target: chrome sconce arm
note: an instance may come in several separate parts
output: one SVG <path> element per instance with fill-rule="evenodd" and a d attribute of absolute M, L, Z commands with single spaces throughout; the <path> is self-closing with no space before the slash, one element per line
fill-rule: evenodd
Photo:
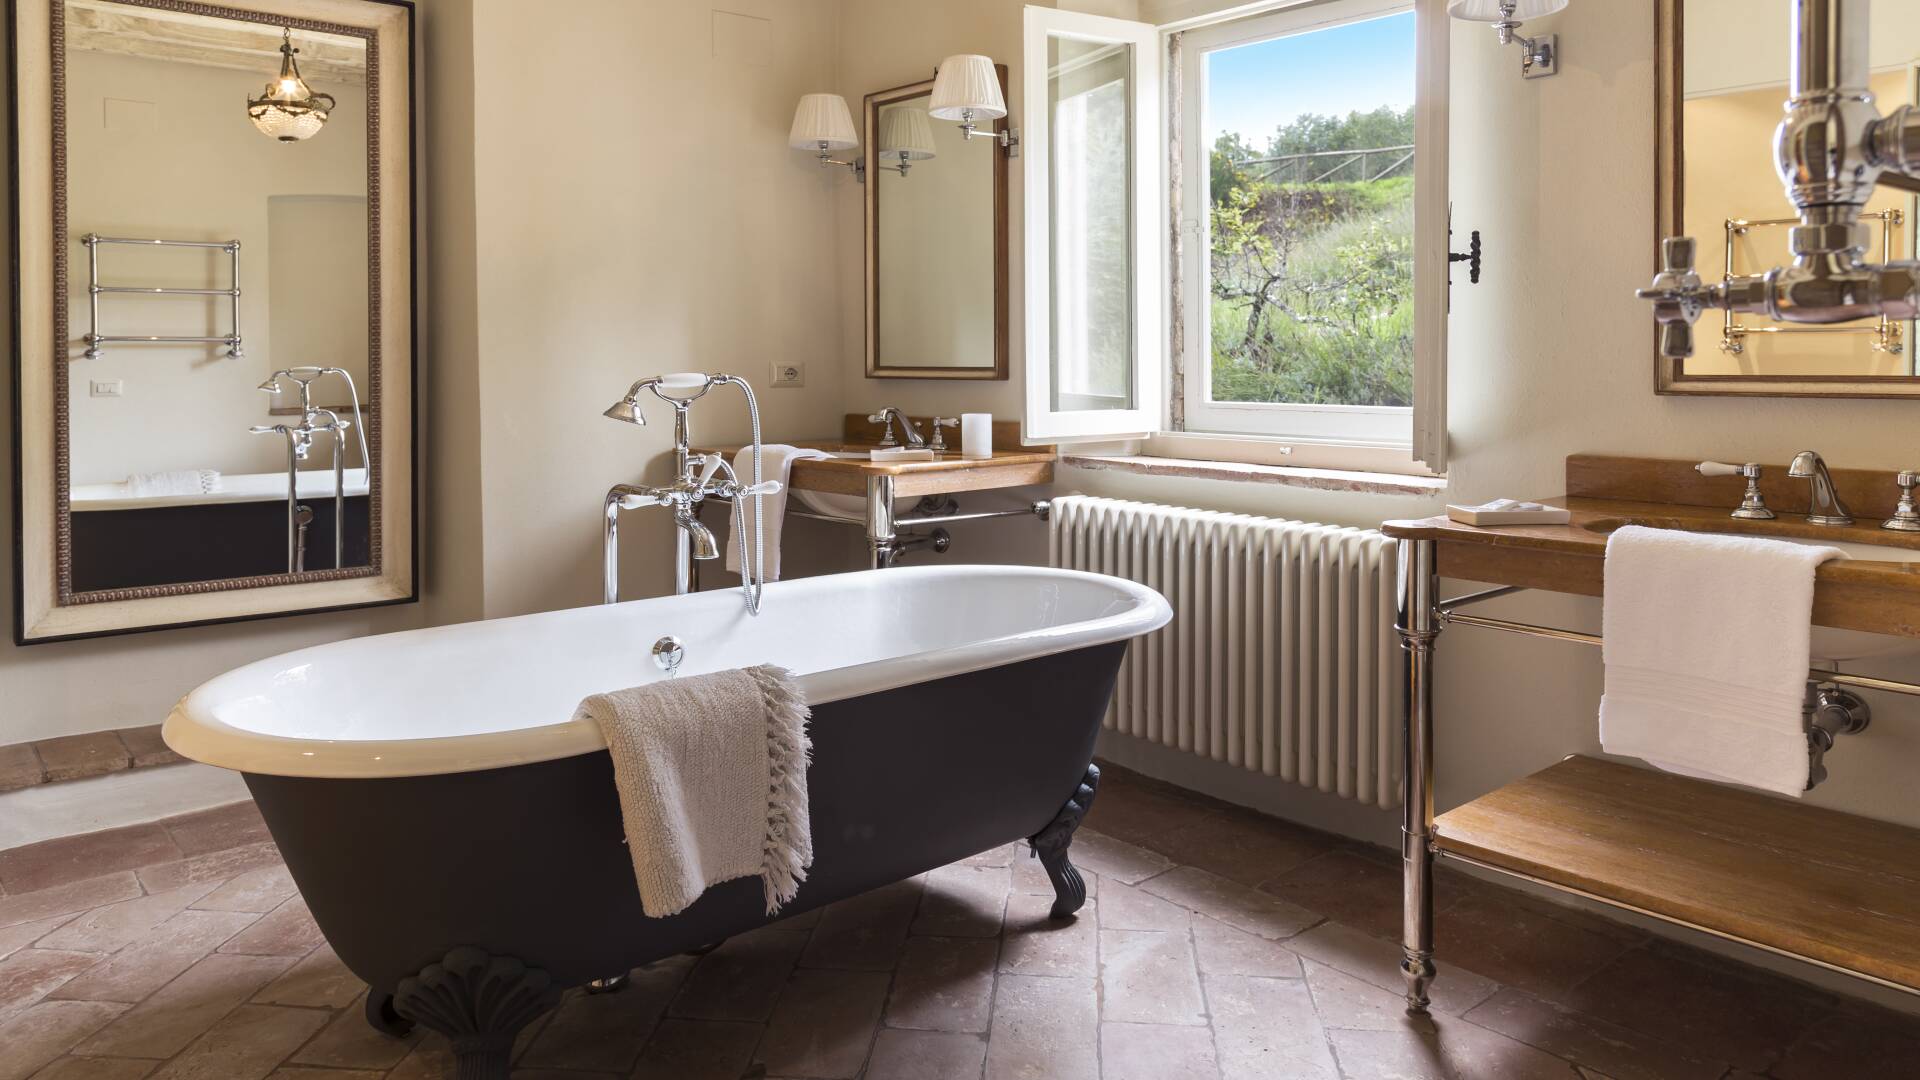
<path fill-rule="evenodd" d="M 1565 8 L 1569 0 L 1450 0 L 1448 11 L 1454 18 L 1489 23 L 1495 31 L 1499 45 L 1519 44 L 1521 48 L 1521 74 L 1526 80 L 1556 75 L 1560 68 L 1560 52 L 1557 33 L 1532 37 L 1519 33 L 1524 20 L 1552 14 Z"/>

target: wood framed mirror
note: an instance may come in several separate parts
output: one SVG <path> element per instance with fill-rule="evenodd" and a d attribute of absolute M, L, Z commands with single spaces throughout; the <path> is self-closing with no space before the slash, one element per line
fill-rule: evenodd
<path fill-rule="evenodd" d="M 1656 0 L 1656 229 L 1652 265 L 1657 268 L 1660 237 L 1689 235 L 1697 239 L 1697 270 L 1707 281 L 1729 272 L 1740 274 L 1790 262 L 1786 235 L 1795 213 L 1773 168 L 1772 135 L 1787 95 L 1790 34 L 1788 5 L 1729 0 Z M 1695 326 L 1695 355 L 1680 361 L 1655 355 L 1657 392 L 1664 394 L 1887 398 L 1920 396 L 1920 355 L 1913 320 L 1873 319 L 1822 327 L 1773 321 L 1759 316 L 1708 310 Z M 1920 7 L 1900 0 L 1874 0 L 1871 87 L 1882 111 L 1920 101 Z M 1920 198 L 1883 184 L 1861 216 L 1873 236 L 1869 260 L 1914 258 L 1920 245 Z"/>
<path fill-rule="evenodd" d="M 13 0 L 12 210 L 14 215 L 15 640 L 23 644 L 171 627 L 417 600 L 412 14 L 407 0 Z"/>
<path fill-rule="evenodd" d="M 966 139 L 957 124 L 928 117 L 932 79 L 865 95 L 863 173 L 865 185 L 866 373 L 871 378 L 1006 380 L 1009 372 L 1008 245 L 1008 154 L 997 138 Z M 1007 67 L 996 65 L 1004 97 L 1008 79 Z M 990 126 L 994 136 L 1008 129 L 1004 116 Z"/>

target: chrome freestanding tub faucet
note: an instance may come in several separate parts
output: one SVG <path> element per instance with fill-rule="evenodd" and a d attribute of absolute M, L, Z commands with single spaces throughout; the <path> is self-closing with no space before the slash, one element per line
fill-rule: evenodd
<path fill-rule="evenodd" d="M 339 367 L 304 366 L 277 370 L 256 388 L 271 395 L 282 392 L 282 378 L 296 383 L 300 397 L 301 419 L 297 425 L 278 424 L 250 426 L 251 434 L 281 434 L 287 443 L 287 573 L 292 574 L 305 570 L 305 533 L 314 515 L 300 504 L 298 494 L 298 463 L 309 458 L 316 434 L 333 436 L 334 501 L 334 570 L 342 569 L 345 513 L 345 439 L 347 429 L 352 428 L 358 437 L 362 466 L 371 492 L 372 476 L 361 406 L 352 374 Z M 327 376 L 339 376 L 347 385 L 353 416 L 352 422 L 344 421 L 332 410 L 318 407 L 312 401 L 312 384 Z"/>
<path fill-rule="evenodd" d="M 1920 108 L 1904 104 L 1883 117 L 1869 88 L 1869 0 L 1792 0 L 1791 93 L 1774 138 L 1775 166 L 1800 221 L 1788 234 L 1793 263 L 1754 275 L 1727 275 L 1720 281 L 1706 284 L 1695 271 L 1695 243 L 1692 237 L 1670 237 L 1663 240 L 1660 273 L 1636 295 L 1653 303 L 1662 356 L 1678 360 L 1693 354 L 1693 324 L 1707 307 L 1763 315 L 1782 322 L 1825 324 L 1885 316 L 1905 320 L 1920 314 L 1920 262 L 1909 260 L 1870 265 L 1863 259 L 1871 238 L 1859 215 L 1878 184 L 1920 192 Z"/>
<path fill-rule="evenodd" d="M 741 585 L 749 614 L 759 614 L 764 577 L 763 526 L 763 496 L 781 491 L 781 482 L 762 480 L 760 417 L 752 387 L 742 378 L 730 374 L 677 373 L 640 379 L 603 416 L 640 426 L 647 424 L 638 402 L 643 390 L 674 408 L 674 482 L 661 488 L 617 483 L 604 499 L 603 566 L 603 603 L 618 603 L 618 516 L 621 511 L 651 506 L 670 507 L 676 527 L 675 593 L 684 594 L 691 590 L 692 561 L 716 558 L 721 553 L 714 535 L 696 516 L 698 507 L 710 496 L 731 502 L 734 525 L 742 552 Z M 743 484 L 722 454 L 696 454 L 691 451 L 688 418 L 691 405 L 717 385 L 735 385 L 746 395 L 752 434 L 753 462 L 752 484 Z M 751 547 L 747 542 L 744 509 L 748 495 L 754 502 L 754 527 Z"/>

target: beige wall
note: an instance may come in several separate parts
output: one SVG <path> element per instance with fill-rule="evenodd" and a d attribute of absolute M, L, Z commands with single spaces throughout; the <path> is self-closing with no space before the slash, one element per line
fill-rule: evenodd
<path fill-rule="evenodd" d="M 75 484 L 118 482 L 131 473 L 211 467 L 229 473 L 279 471 L 286 466 L 282 440 L 247 434 L 248 426 L 271 422 L 267 411 L 275 402 L 255 388 L 274 369 L 317 362 L 291 340 L 281 347 L 274 334 L 286 309 L 297 306 L 330 325 L 353 328 L 352 312 L 335 307 L 315 313 L 315 298 L 283 279 L 270 224 L 269 201 L 281 195 L 349 196 L 364 200 L 366 188 L 364 87 L 328 86 L 340 102 L 324 130 L 310 140 L 284 145 L 264 137 L 247 120 L 240 104 L 265 78 L 248 72 L 76 49 L 69 54 L 69 202 L 73 477 Z M 111 236 L 240 241 L 244 358 L 230 358 L 213 345 L 106 345 L 100 359 L 86 360 L 79 340 L 89 329 L 87 251 L 77 238 L 91 231 Z M 229 333 L 232 318 L 226 298 L 107 296 L 101 299 L 102 333 L 207 336 Z M 102 284 L 225 289 L 232 272 L 225 253 L 108 245 L 100 249 Z M 344 261 L 359 268 L 357 361 L 352 365 L 365 389 L 365 231 L 323 236 L 301 256 L 318 270 Z M 122 380 L 124 397 L 89 397 L 90 380 Z M 344 392 L 328 395 L 325 405 L 345 403 Z"/>
<path fill-rule="evenodd" d="M 446 422 L 475 424 L 479 436 L 478 533 L 486 537 L 478 569 L 479 614 L 494 616 L 590 603 L 599 597 L 600 500 L 613 482 L 665 478 L 671 413 L 652 402 L 645 429 L 617 423 L 599 415 L 639 376 L 680 370 L 734 371 L 757 386 L 769 437 L 835 432 L 842 404 L 841 283 L 827 271 L 836 252 L 836 202 L 859 198 L 852 176 L 786 148 L 786 133 L 799 95 L 831 86 L 836 5 L 829 0 L 690 0 L 640 5 L 621 0 L 579 0 L 565 4 L 478 4 L 473 26 L 474 178 L 477 408 Z M 621 523 L 626 596 L 671 591 L 671 523 L 667 515 L 639 511 Z M 694 411 L 696 439 L 736 443 L 747 438 L 746 410 L 736 390 L 711 393 Z M 773 361 L 806 362 L 804 389 L 765 390 Z"/>

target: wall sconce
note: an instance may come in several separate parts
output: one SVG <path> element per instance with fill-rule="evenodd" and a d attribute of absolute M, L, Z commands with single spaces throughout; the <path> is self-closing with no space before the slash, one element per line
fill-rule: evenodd
<path fill-rule="evenodd" d="M 1559 50 L 1557 33 L 1531 38 L 1516 33 L 1523 21 L 1557 13 L 1568 6 L 1569 0 L 1450 0 L 1447 11 L 1455 18 L 1492 24 L 1502 45 L 1518 42 L 1523 48 L 1521 75 L 1528 79 L 1550 76 L 1558 73 Z"/>
<path fill-rule="evenodd" d="M 938 67 L 930 98 L 929 115 L 934 118 L 959 122 L 965 138 L 970 141 L 977 135 L 997 139 L 1009 157 L 1018 157 L 1019 136 L 1013 131 L 993 132 L 977 130 L 978 121 L 993 121 L 1007 115 L 1007 109 L 993 61 L 990 57 L 974 54 L 948 56 Z"/>
<path fill-rule="evenodd" d="M 803 95 L 797 106 L 788 142 L 792 149 L 815 151 L 821 166 L 843 166 L 853 171 L 857 180 L 864 182 L 865 165 L 863 160 L 838 160 L 831 156 L 836 151 L 854 149 L 860 142 L 845 98 L 835 94 L 815 93 Z"/>
<path fill-rule="evenodd" d="M 260 97 L 247 100 L 247 113 L 259 131 L 282 142 L 290 143 L 307 139 L 318 133 L 337 103 L 332 96 L 312 91 L 299 72 L 294 55 L 299 51 L 291 45 L 291 37 L 289 28 L 283 30 L 282 61 L 279 76 L 266 84 Z"/>
<path fill-rule="evenodd" d="M 880 166 L 906 176 L 913 161 L 930 160 L 936 156 L 932 129 L 927 111 L 904 105 L 897 105 L 885 110 L 882 115 L 878 140 L 878 156 L 883 160 L 891 160 L 896 163 Z"/>

